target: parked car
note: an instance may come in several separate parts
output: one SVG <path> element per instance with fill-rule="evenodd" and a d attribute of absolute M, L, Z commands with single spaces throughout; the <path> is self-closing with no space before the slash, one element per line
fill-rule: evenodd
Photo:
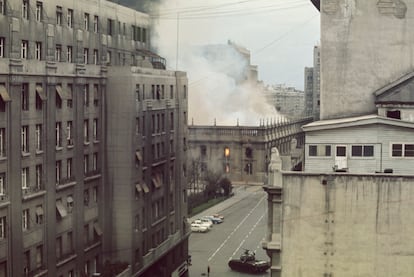
<path fill-rule="evenodd" d="M 194 232 L 206 232 L 210 229 L 206 226 L 201 224 L 196 223 L 192 222 L 194 223 L 191 223 L 191 231 Z"/>
<path fill-rule="evenodd" d="M 223 222 L 223 220 L 221 218 L 213 216 L 206 216 L 204 217 L 212 221 L 214 225 L 215 224 L 219 224 Z"/>
<path fill-rule="evenodd" d="M 213 225 L 212 221 L 206 218 L 200 218 L 196 220 L 195 219 L 194 223 L 201 224 L 207 226 L 210 230 L 213 226 Z"/>
<path fill-rule="evenodd" d="M 217 214 L 213 214 L 213 216 L 219 218 L 224 221 L 224 216 L 220 214 L 216 213 Z"/>

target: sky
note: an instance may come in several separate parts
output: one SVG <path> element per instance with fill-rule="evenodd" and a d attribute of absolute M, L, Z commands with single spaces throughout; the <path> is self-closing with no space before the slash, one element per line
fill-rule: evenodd
<path fill-rule="evenodd" d="M 251 83 L 240 85 L 230 75 L 237 71 L 241 72 L 245 62 L 228 51 L 224 51 L 220 61 L 211 61 L 199 48 L 206 45 L 226 45 L 229 40 L 249 50 L 251 57 L 251 64 L 258 66 L 258 79 L 263 81 L 264 85 L 281 84 L 303 90 L 304 84 L 304 68 L 313 66 L 313 47 L 319 43 L 319 12 L 312 4 L 310 0 L 122 0 L 123 4 L 143 11 L 151 15 L 154 24 L 151 29 L 151 44 L 157 54 L 167 59 L 167 69 L 185 71 L 188 77 L 188 115 L 190 124 L 203 125 L 231 125 L 256 126 L 266 122 L 279 121 L 284 119 L 266 99 L 258 86 Z"/>
<path fill-rule="evenodd" d="M 304 84 L 304 68 L 312 66 L 313 62 L 313 47 L 319 43 L 320 34 L 319 21 L 319 13 L 309 0 L 179 0 L 167 0 L 151 13 L 158 22 L 154 42 L 161 44 L 160 54 L 166 56 L 170 69 L 183 69 L 184 64 L 180 62 L 184 57 L 188 46 L 192 45 L 215 44 L 224 44 L 230 40 L 250 50 L 251 54 L 251 63 L 258 66 L 259 78 L 266 84 L 284 84 L 303 90 Z M 176 61 L 178 46 L 178 64 Z"/>

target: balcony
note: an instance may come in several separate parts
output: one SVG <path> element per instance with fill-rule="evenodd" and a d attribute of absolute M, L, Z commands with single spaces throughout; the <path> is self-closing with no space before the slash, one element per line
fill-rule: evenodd
<path fill-rule="evenodd" d="M 26 188 L 22 188 L 22 194 L 23 200 L 27 200 L 38 197 L 43 196 L 46 192 L 42 187 L 34 186 L 30 186 Z"/>

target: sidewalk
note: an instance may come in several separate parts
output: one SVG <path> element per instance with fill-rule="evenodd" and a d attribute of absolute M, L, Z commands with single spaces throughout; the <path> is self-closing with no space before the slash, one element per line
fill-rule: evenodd
<path fill-rule="evenodd" d="M 197 214 L 190 218 L 189 219 L 190 223 L 196 219 L 201 217 L 218 213 L 220 213 L 224 210 L 233 205 L 237 203 L 245 198 L 251 193 L 262 190 L 262 186 L 252 185 L 237 185 L 233 187 L 234 196 L 231 197 L 221 202 L 216 205 L 209 208 Z"/>

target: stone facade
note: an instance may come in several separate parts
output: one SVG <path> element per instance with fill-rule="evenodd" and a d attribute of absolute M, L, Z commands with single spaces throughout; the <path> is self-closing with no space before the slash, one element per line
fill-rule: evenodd
<path fill-rule="evenodd" d="M 148 15 L 103 0 L 81 1 L 8 1 L 0 0 L 0 276 L 81 276 L 101 272 L 105 261 L 118 261 L 129 264 L 130 273 L 139 276 L 169 275 L 181 267 L 186 267 L 188 230 L 183 222 L 187 206 L 182 196 L 181 183 L 185 183 L 181 172 L 185 159 L 180 152 L 185 135 L 187 100 L 176 101 L 168 106 L 176 112 L 173 139 L 180 147 L 173 154 L 170 146 L 158 160 L 174 168 L 163 168 L 164 179 L 156 179 L 159 189 L 141 187 L 144 182 L 151 186 L 153 164 L 149 160 L 152 145 L 160 144 L 161 138 L 145 139 L 142 133 L 135 133 L 136 119 L 146 117 L 146 127 L 151 125 L 151 117 L 155 112 L 168 118 L 166 100 L 158 101 L 151 112 L 128 104 L 135 102 L 137 84 L 146 84 L 149 102 L 157 100 L 150 88 L 173 84 L 173 90 L 184 94 L 187 79 L 184 73 L 165 71 L 165 60 L 151 51 L 150 38 L 150 19 Z M 110 171 L 117 160 L 124 161 L 125 171 L 135 172 L 128 180 Z M 129 83 L 120 85 L 118 72 L 127 72 Z M 129 133 L 131 137 L 113 141 L 115 129 L 118 135 Z M 139 69 L 145 71 L 148 78 L 137 77 Z M 157 207 L 146 204 L 157 197 Z M 136 152 L 145 149 L 147 156 Z M 147 224 L 144 232 L 140 222 Z M 112 122 L 114 118 L 118 119 L 117 125 Z M 142 156 L 140 163 L 135 160 Z"/>

